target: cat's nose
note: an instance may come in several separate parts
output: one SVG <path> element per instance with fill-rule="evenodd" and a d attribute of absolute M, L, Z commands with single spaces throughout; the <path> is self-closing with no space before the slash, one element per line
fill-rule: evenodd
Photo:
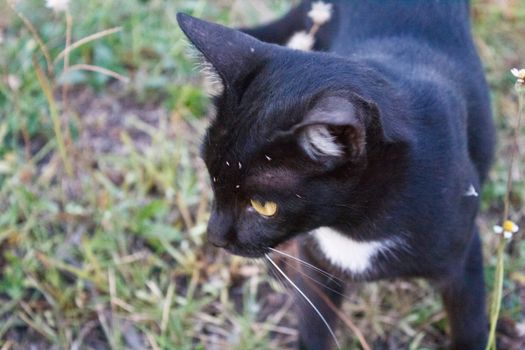
<path fill-rule="evenodd" d="M 227 214 L 218 212 L 213 210 L 209 221 L 207 230 L 208 236 L 208 241 L 217 247 L 223 248 L 227 246 L 231 241 L 233 237 L 233 220 L 232 216 Z"/>

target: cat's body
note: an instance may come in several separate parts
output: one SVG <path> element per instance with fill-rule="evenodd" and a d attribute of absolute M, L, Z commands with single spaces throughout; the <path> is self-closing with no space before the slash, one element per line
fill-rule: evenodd
<path fill-rule="evenodd" d="M 218 114 L 205 139 L 203 155 L 211 175 L 216 199 L 209 226 L 210 241 L 235 253 L 250 256 L 260 256 L 276 245 L 293 237 L 300 241 L 301 257 L 311 263 L 341 274 L 352 280 L 372 280 L 401 277 L 424 277 L 435 283 L 442 292 L 450 320 L 453 349 L 474 350 L 485 348 L 487 323 L 485 315 L 483 275 L 480 242 L 474 220 L 479 206 L 478 192 L 487 174 L 492 156 L 493 133 L 488 92 L 483 73 L 470 33 L 468 3 L 460 1 L 333 1 L 333 19 L 320 29 L 315 48 L 327 53 L 302 52 L 266 44 L 233 30 L 181 16 L 179 20 L 184 31 L 217 71 L 225 88 L 216 100 Z M 306 0 L 281 20 L 245 32 L 267 42 L 284 44 L 293 33 L 311 27 L 307 14 L 311 4 Z M 329 349 L 329 333 L 312 309 L 306 303 L 300 311 L 300 348 L 320 350 Z M 297 283 L 332 323 L 336 316 L 306 280 L 297 276 Z M 310 269 L 311 277 L 326 284 L 321 291 L 337 305 L 344 287 Z M 277 213 L 268 216 L 257 214 L 250 205 L 250 199 L 277 204 Z"/>

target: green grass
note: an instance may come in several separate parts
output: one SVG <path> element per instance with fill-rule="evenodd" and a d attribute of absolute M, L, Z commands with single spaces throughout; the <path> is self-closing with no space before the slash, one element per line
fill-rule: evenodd
<path fill-rule="evenodd" d="M 209 101 L 202 90 L 202 78 L 193 69 L 194 63 L 186 53 L 186 44 L 174 18 L 177 10 L 229 24 L 254 23 L 282 12 L 289 6 L 281 1 L 242 1 L 230 10 L 231 1 L 98 0 L 72 3 L 72 42 L 106 29 L 122 26 L 122 30 L 84 45 L 70 53 L 70 64 L 88 64 L 109 69 L 131 79 L 125 84 L 102 74 L 84 71 L 63 72 L 63 61 L 55 63 L 52 76 L 33 36 L 5 2 L 0 3 L 0 175 L 0 349 L 54 348 L 97 349 L 291 349 L 296 335 L 290 299 L 259 263 L 230 256 L 205 245 L 205 231 L 211 194 L 204 166 L 197 156 L 199 140 L 206 125 Z M 483 195 L 484 214 L 479 219 L 485 241 L 488 282 L 493 277 L 495 240 L 490 230 L 502 209 L 510 127 L 517 110 L 510 67 L 525 66 L 525 2 L 475 1 L 474 6 L 474 33 L 488 72 L 499 135 L 498 157 Z M 345 308 L 370 344 L 388 344 L 399 349 L 438 349 L 445 339 L 446 323 L 438 296 L 422 281 L 395 281 L 362 286 L 359 293 L 351 294 Z M 518 235 L 508 253 L 502 317 L 508 327 L 525 322 L 522 299 L 525 289 L 525 245 Z M 53 59 L 65 48 L 65 17 L 46 9 L 42 0 L 19 1 L 17 9 L 27 17 L 41 37 Z M 37 78 L 33 55 L 55 91 L 51 98 L 56 103 L 62 136 L 53 125 L 49 99 Z M 525 186 L 521 164 L 515 176 L 512 217 L 525 227 L 520 211 L 523 206 Z M 501 333 L 502 348 L 519 349 L 524 341 Z M 343 325 L 338 333 L 348 349 L 360 348 Z M 65 158 L 72 164 L 71 175 L 66 171 L 58 145 L 65 144 Z M 63 85 L 69 85 L 66 102 L 62 96 Z"/>

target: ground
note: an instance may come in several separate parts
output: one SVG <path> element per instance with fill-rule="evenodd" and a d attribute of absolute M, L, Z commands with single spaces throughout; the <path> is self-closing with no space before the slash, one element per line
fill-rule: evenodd
<path fill-rule="evenodd" d="M 99 32 L 96 38 L 60 56 L 67 42 L 66 14 L 48 9 L 41 0 L 9 0 L 0 4 L 0 349 L 266 349 L 292 349 L 297 337 L 289 289 L 272 279 L 262 263 L 231 256 L 206 244 L 205 233 L 210 198 L 209 181 L 198 152 L 199 141 L 207 122 L 209 102 L 203 91 L 202 75 L 192 69 L 194 64 L 175 20 L 177 10 L 231 25 L 250 24 L 282 14 L 291 4 L 286 1 L 95 0 L 69 3 L 71 43 Z M 498 155 L 483 195 L 483 212 L 479 219 L 484 243 L 488 291 L 494 275 L 496 241 L 491 228 L 502 214 L 511 132 L 518 111 L 510 68 L 525 66 L 525 2 L 518 0 L 473 0 L 473 32 L 488 75 L 499 138 Z M 345 313 L 362 334 L 372 349 L 441 349 L 446 342 L 446 320 L 437 294 L 423 281 L 388 281 L 355 287 L 345 304 Z M 501 350 L 525 348 L 525 245 L 519 232 L 507 250 L 502 315 L 497 332 Z M 525 228 L 523 203 L 525 195 L 523 151 L 513 172 L 514 188 L 511 198 L 511 216 Z M 360 349 L 352 331 L 342 321 L 337 333 L 347 349 Z M 103 72 L 86 71 L 81 64 L 104 68 L 120 74 L 114 78 Z M 115 33 L 102 32 L 117 26 Z M 42 48 L 50 54 L 46 61 Z M 64 70 L 64 56 L 69 58 Z"/>

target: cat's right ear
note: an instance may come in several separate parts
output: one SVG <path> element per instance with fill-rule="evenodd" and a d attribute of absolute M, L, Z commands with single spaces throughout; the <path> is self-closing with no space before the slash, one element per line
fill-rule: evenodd
<path fill-rule="evenodd" d="M 269 45 L 237 30 L 225 27 L 221 25 L 204 21 L 182 13 L 177 13 L 177 20 L 182 30 L 195 47 L 203 56 L 205 66 L 209 64 L 212 69 L 207 72 L 212 74 L 216 73 L 218 79 L 213 79 L 221 83 L 223 88 L 229 89 L 235 91 L 236 87 L 240 85 L 245 77 L 258 66 L 268 53 Z"/>

